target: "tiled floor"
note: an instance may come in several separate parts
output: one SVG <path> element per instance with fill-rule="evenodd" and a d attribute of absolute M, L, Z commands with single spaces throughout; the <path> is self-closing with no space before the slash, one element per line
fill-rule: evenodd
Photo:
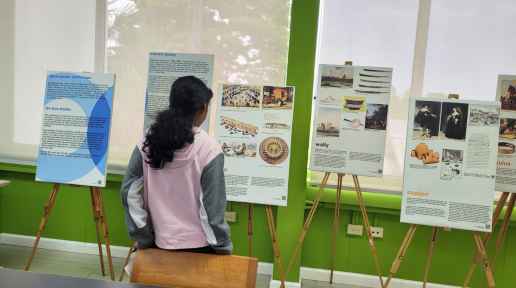
<path fill-rule="evenodd" d="M 99 256 L 86 254 L 58 251 L 38 248 L 35 254 L 30 267 L 30 271 L 44 273 L 68 276 L 110 280 L 109 267 L 106 257 L 104 255 L 106 276 L 102 276 L 102 271 L 99 262 Z M 0 266 L 11 269 L 24 270 L 26 264 L 31 251 L 31 247 L 26 247 L 0 244 Z M 303 280 L 302 287 L 309 288 L 360 288 L 355 286 L 340 284 L 330 284 L 326 282 Z M 112 259 L 113 263 L 115 279 L 118 280 L 126 259 L 113 257 Z M 258 274 L 256 288 L 265 288 L 269 286 L 271 276 L 262 274 Z M 129 277 L 126 275 L 122 282 L 129 282 Z"/>

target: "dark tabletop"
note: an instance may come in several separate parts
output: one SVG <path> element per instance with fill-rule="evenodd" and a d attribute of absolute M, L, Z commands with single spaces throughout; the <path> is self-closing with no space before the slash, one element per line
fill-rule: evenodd
<path fill-rule="evenodd" d="M 7 269 L 0 269 L 0 287 L 3 288 L 69 288 L 96 288 L 94 287 L 103 288 L 156 288 L 159 286 L 145 285 L 121 282 L 72 277 L 38 273 Z"/>

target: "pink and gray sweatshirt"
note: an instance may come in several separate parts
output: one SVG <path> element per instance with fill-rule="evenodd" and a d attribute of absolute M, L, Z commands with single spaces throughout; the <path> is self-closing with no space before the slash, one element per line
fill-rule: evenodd
<path fill-rule="evenodd" d="M 136 248 L 143 249 L 156 245 L 160 248 L 173 250 L 180 249 L 189 249 L 210 246 L 219 254 L 231 254 L 233 247 L 230 237 L 230 229 L 224 218 L 226 203 L 226 194 L 223 168 L 224 160 L 221 148 L 216 139 L 210 136 L 202 129 L 194 128 L 194 142 L 179 150 L 175 151 L 173 161 L 167 164 L 161 169 L 153 169 L 147 162 L 147 154 L 142 151 L 146 133 L 141 138 L 132 154 L 122 185 L 121 194 L 122 201 L 126 214 L 126 224 L 129 236 L 132 240 L 137 242 Z M 144 186 L 144 196 L 139 192 Z"/>

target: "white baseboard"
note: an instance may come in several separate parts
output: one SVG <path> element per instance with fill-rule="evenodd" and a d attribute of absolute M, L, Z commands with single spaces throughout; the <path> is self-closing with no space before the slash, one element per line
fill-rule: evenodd
<path fill-rule="evenodd" d="M 285 281 L 285 288 L 301 288 L 301 283 L 291 282 Z M 280 288 L 281 284 L 281 281 L 277 280 L 271 280 L 269 288 Z"/>
<path fill-rule="evenodd" d="M 344 272 L 338 271 L 334 271 L 333 279 L 333 283 L 352 285 L 373 288 L 382 288 L 378 276 L 367 275 L 363 274 Z M 301 267 L 300 276 L 301 279 L 329 282 L 331 271 L 329 270 Z M 422 287 L 422 282 L 418 281 L 414 281 L 392 278 L 389 284 L 388 288 L 418 288 Z M 430 283 L 427 283 L 426 288 L 460 288 L 460 286 L 454 286 Z M 388 277 L 383 277 L 384 282 Z"/>
<path fill-rule="evenodd" d="M 54 239 L 41 237 L 37 247 L 39 248 L 69 252 L 98 255 L 98 245 L 93 243 Z M 16 235 L 14 234 L 0 233 L 0 244 L 5 244 L 29 247 L 33 247 L 36 237 L 32 236 Z M 126 258 L 130 247 L 109 245 L 112 257 Z M 258 274 L 272 275 L 274 264 L 263 262 L 259 262 L 258 267 Z M 106 255 L 105 245 L 102 245 L 103 251 L 103 255 Z"/>

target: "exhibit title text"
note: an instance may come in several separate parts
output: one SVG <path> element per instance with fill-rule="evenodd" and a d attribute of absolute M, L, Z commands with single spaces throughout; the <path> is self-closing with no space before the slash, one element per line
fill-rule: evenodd
<path fill-rule="evenodd" d="M 176 55 L 177 54 L 165 53 L 151 53 L 151 55 L 160 56 L 171 56 L 175 57 Z"/>
<path fill-rule="evenodd" d="M 327 143 L 316 143 L 314 144 L 318 147 L 323 147 L 328 148 L 329 146 L 329 144 Z"/>
<path fill-rule="evenodd" d="M 420 192 L 416 191 L 408 191 L 407 194 L 416 196 L 417 197 L 428 197 L 429 195 L 429 193 L 427 193 L 419 191 Z"/>
<path fill-rule="evenodd" d="M 72 79 L 91 79 L 91 77 L 76 75 L 72 76 L 58 75 L 51 74 L 53 75 L 49 75 L 48 78 L 55 78 Z"/>
<path fill-rule="evenodd" d="M 61 111 L 71 111 L 71 108 L 67 108 L 59 107 L 61 108 L 51 107 L 45 107 L 45 110 L 49 110 L 56 111 L 60 110 Z"/>

